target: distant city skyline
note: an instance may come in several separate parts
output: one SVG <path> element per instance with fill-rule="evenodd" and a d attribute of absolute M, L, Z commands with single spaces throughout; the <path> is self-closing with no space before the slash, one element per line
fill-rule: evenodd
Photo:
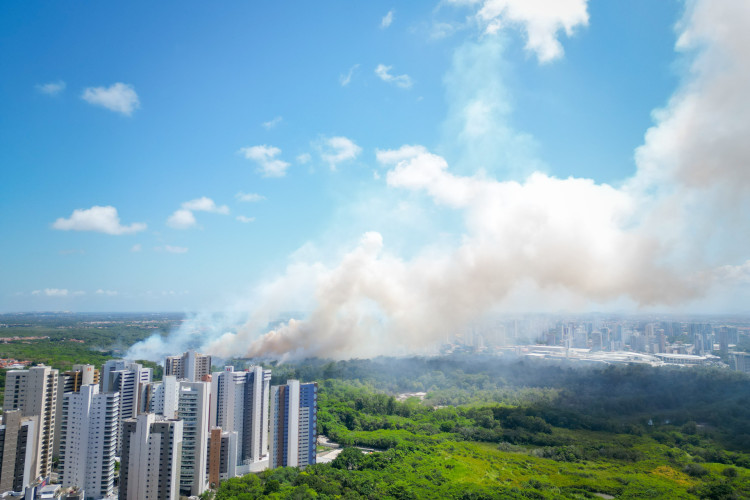
<path fill-rule="evenodd" d="M 310 332 L 326 332 L 335 344 L 356 325 L 351 342 L 400 339 L 418 326 L 430 341 L 477 318 L 496 313 L 582 311 L 746 312 L 750 291 L 750 264 L 747 192 L 750 187 L 749 100 L 750 72 L 749 7 L 743 3 L 634 1 L 625 3 L 573 0 L 534 10 L 521 0 L 437 0 L 408 3 L 189 6 L 176 3 L 68 6 L 33 3 L 0 6 L 0 28 L 6 48 L 0 56 L 6 77 L 0 86 L 0 227 L 3 231 L 0 311 L 214 311 L 249 320 L 237 337 L 220 338 L 227 347 L 251 344 L 283 311 L 301 311 L 296 323 L 283 322 L 274 338 L 253 345 L 257 354 L 295 349 Z"/>

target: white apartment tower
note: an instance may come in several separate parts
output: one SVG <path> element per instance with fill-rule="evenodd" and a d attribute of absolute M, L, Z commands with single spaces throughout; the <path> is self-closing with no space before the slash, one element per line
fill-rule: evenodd
<path fill-rule="evenodd" d="M 141 364 L 123 360 L 111 360 L 106 362 L 102 371 L 102 392 L 120 393 L 119 410 L 118 437 L 117 450 L 121 449 L 122 428 L 124 420 L 137 417 L 142 389 L 152 381 L 152 368 L 143 368 Z"/>
<path fill-rule="evenodd" d="M 183 425 L 182 436 L 182 453 L 179 484 L 180 493 L 185 496 L 197 496 L 203 493 L 207 488 L 207 469 L 209 426 L 210 384 L 206 382 L 193 382 L 181 381 L 179 385 L 177 417 L 181 420 Z"/>
<path fill-rule="evenodd" d="M 63 487 L 78 486 L 85 490 L 87 498 L 97 499 L 106 498 L 113 494 L 119 406 L 119 393 L 99 393 L 98 385 L 83 385 L 78 392 L 71 392 L 64 394 L 62 404 L 60 457 L 59 468 Z"/>
<path fill-rule="evenodd" d="M 23 417 L 21 410 L 8 410 L 2 416 L 2 425 L 0 425 L 0 492 L 6 492 L 10 491 L 21 492 L 35 479 L 31 474 L 31 469 L 34 457 L 37 422 L 37 417 Z"/>
<path fill-rule="evenodd" d="M 308 383 L 302 384 L 297 380 L 288 380 L 286 385 L 275 386 L 271 387 L 270 458 L 269 468 L 288 466 L 304 467 L 316 463 L 317 423 L 317 383 Z"/>
<path fill-rule="evenodd" d="M 58 379 L 57 402 L 58 400 L 55 422 L 55 431 L 53 451 L 53 457 L 59 457 L 61 429 L 61 417 L 63 398 L 64 394 L 74 392 L 78 392 L 83 385 L 99 384 L 99 370 L 92 365 L 75 364 L 70 371 L 63 372 L 59 374 Z"/>
<path fill-rule="evenodd" d="M 237 454 L 238 473 L 246 473 L 257 469 L 259 463 L 265 460 L 268 452 L 268 429 L 269 391 L 271 371 L 258 366 L 251 367 L 246 371 L 236 372 L 230 365 L 222 372 L 216 372 L 212 375 L 211 404 L 211 426 L 221 427 L 223 431 L 238 432 Z"/>
<path fill-rule="evenodd" d="M 139 415 L 136 419 L 129 419 L 124 422 L 119 491 L 119 500 L 178 500 L 183 437 L 183 421 L 166 419 L 163 417 L 148 413 Z"/>
<path fill-rule="evenodd" d="M 42 476 L 47 477 L 51 473 L 57 399 L 58 370 L 40 364 L 27 370 L 10 370 L 6 372 L 6 378 L 4 406 L 5 411 L 19 409 L 23 417 L 33 416 L 38 417 L 38 431 L 35 438 L 34 453 L 31 470 L 32 477 Z"/>
<path fill-rule="evenodd" d="M 192 350 L 189 350 L 180 356 L 169 356 L 165 358 L 164 375 L 173 375 L 180 379 L 184 379 L 191 382 L 196 382 L 203 381 L 204 376 L 211 374 L 211 356 L 198 353 Z"/>
<path fill-rule="evenodd" d="M 143 411 L 162 415 L 168 418 L 177 418 L 180 383 L 174 375 L 165 375 L 162 381 L 149 384 L 148 397 L 147 404 L 143 405 Z"/>

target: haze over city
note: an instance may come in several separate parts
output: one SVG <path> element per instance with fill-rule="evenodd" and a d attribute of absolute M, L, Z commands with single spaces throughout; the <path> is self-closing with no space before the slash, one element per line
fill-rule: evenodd
<path fill-rule="evenodd" d="M 1 16 L 3 79 L 0 96 L 0 156 L 5 179 L 0 188 L 0 222 L 6 241 L 1 250 L 0 311 L 185 311 L 209 326 L 201 346 L 215 353 L 242 348 L 249 355 L 331 346 L 341 349 L 382 342 L 406 349 L 424 346 L 487 316 L 530 312 L 745 313 L 748 296 L 748 113 L 750 8 L 745 2 L 566 2 L 452 1 L 434 3 L 287 5 L 148 5 L 148 17 L 135 5 L 6 5 Z"/>

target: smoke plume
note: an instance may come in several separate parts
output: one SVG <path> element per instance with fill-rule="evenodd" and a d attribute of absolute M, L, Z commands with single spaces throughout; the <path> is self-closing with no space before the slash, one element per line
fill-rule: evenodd
<path fill-rule="evenodd" d="M 304 356 L 353 357 L 417 350 L 445 338 L 470 322 L 489 313 L 583 308 L 616 303 L 639 307 L 671 307 L 688 304 L 719 287 L 749 282 L 747 196 L 750 185 L 750 108 L 750 30 L 750 3 L 701 1 L 689 2 L 678 28 L 677 48 L 689 62 L 685 78 L 664 109 L 654 111 L 654 124 L 636 152 L 636 172 L 618 187 L 580 178 L 558 178 L 535 171 L 522 181 L 496 180 L 484 174 L 464 175 L 453 172 L 444 158 L 417 144 L 376 152 L 387 187 L 460 213 L 464 226 L 459 244 L 426 247 L 408 259 L 390 252 L 380 233 L 368 232 L 335 262 L 293 262 L 277 280 L 257 287 L 250 298 L 232 308 L 240 316 L 200 316 L 166 338 L 154 337 L 133 347 L 132 355 L 142 357 L 191 346 L 221 357 L 243 356 L 298 357 Z M 508 131 L 505 105 L 498 105 L 502 123 L 495 126 L 485 111 L 494 109 L 492 103 L 470 98 L 456 114 L 465 120 L 482 119 L 481 140 L 487 146 L 488 125 L 517 145 L 519 136 Z M 269 321 L 292 309 L 306 312 L 269 327 Z M 503 91 L 483 92 L 483 100 L 502 99 Z M 473 153 L 491 151 L 492 147 L 470 148 Z M 466 123 L 458 127 L 468 132 L 478 129 Z M 491 165 L 493 158 L 485 157 L 482 164 Z"/>

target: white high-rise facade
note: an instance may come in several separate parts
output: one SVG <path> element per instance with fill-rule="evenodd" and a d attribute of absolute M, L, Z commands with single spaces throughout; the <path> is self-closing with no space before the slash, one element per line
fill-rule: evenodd
<path fill-rule="evenodd" d="M 211 425 L 221 427 L 223 431 L 237 432 L 238 436 L 237 454 L 238 473 L 245 473 L 262 469 L 267 458 L 268 443 L 269 390 L 271 371 L 255 365 L 246 371 L 237 372 L 231 367 L 226 367 L 223 372 L 215 372 L 212 376 L 211 407 Z"/>
<path fill-rule="evenodd" d="M 198 496 L 207 489 L 207 465 L 209 426 L 210 384 L 206 382 L 191 382 L 183 381 L 179 383 L 177 416 L 183 424 L 182 456 L 180 474 L 180 494 L 187 496 Z"/>
<path fill-rule="evenodd" d="M 211 363 L 212 359 L 210 355 L 200 354 L 190 350 L 179 356 L 168 356 L 165 360 L 164 371 L 165 375 L 173 375 L 180 379 L 184 379 L 191 382 L 203 381 L 204 376 L 211 374 Z"/>
<path fill-rule="evenodd" d="M 121 449 L 122 428 L 124 420 L 138 416 L 139 403 L 143 387 L 152 382 L 152 368 L 143 368 L 141 364 L 123 360 L 111 360 L 106 362 L 102 371 L 102 384 L 103 392 L 116 392 L 120 393 L 119 410 L 118 437 L 117 450 Z"/>
<path fill-rule="evenodd" d="M 83 385 L 78 392 L 71 392 L 64 394 L 62 403 L 59 470 L 63 487 L 78 486 L 85 490 L 87 498 L 97 499 L 109 497 L 113 493 L 119 407 L 119 393 L 99 393 L 98 385 Z"/>
<path fill-rule="evenodd" d="M 24 417 L 34 416 L 38 418 L 38 425 L 36 434 L 31 472 L 33 477 L 42 476 L 46 477 L 51 474 L 57 400 L 58 370 L 40 364 L 27 370 L 8 370 L 6 373 L 4 409 L 9 410 L 20 409 Z"/>
<path fill-rule="evenodd" d="M 183 438 L 183 420 L 169 420 L 151 413 L 138 415 L 137 419 L 129 419 L 124 422 L 119 491 L 119 500 L 178 500 Z"/>
<path fill-rule="evenodd" d="M 286 385 L 275 386 L 271 387 L 270 445 L 269 460 L 270 468 L 285 466 L 303 467 L 316 463 L 317 423 L 317 383 L 308 383 L 302 384 L 297 380 L 289 380 Z"/>
<path fill-rule="evenodd" d="M 99 384 L 99 370 L 92 365 L 75 364 L 71 370 L 59 374 L 58 378 L 57 401 L 58 401 L 55 422 L 55 430 L 53 452 L 53 457 L 59 457 L 61 429 L 61 417 L 63 398 L 65 393 L 78 392 L 83 385 Z"/>
<path fill-rule="evenodd" d="M 179 390 L 180 386 L 176 377 L 172 375 L 164 375 L 162 382 L 155 382 L 150 384 L 151 388 L 151 398 L 146 408 L 148 412 L 163 415 L 168 418 L 176 418 L 178 408 Z"/>
<path fill-rule="evenodd" d="M 1 417 L 3 422 L 0 426 L 0 492 L 6 492 L 11 491 L 20 492 L 36 478 L 31 475 L 31 470 L 34 459 L 36 432 L 38 417 L 34 416 L 23 417 L 21 410 L 6 410 Z"/>

